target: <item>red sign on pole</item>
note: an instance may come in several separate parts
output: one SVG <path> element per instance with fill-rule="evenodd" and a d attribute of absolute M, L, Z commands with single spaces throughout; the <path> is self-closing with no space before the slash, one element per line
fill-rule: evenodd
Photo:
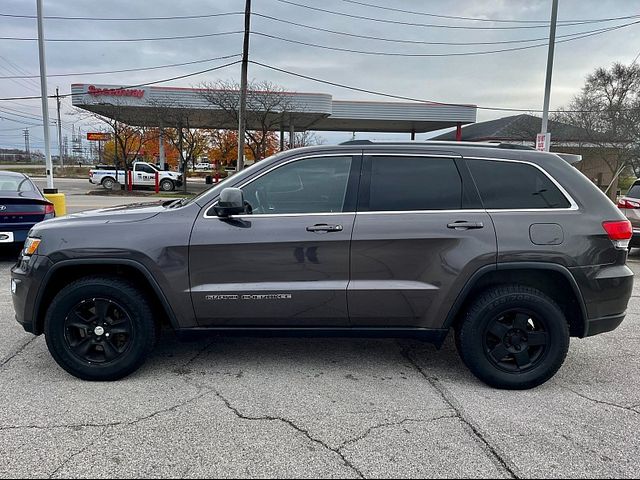
<path fill-rule="evenodd" d="M 543 134 L 541 133 L 536 135 L 536 150 L 540 151 L 544 151 L 548 152 L 549 151 L 550 143 L 550 133 Z"/>
<path fill-rule="evenodd" d="M 110 133 L 102 132 L 88 132 L 87 135 L 87 140 L 92 141 L 108 141 L 112 138 Z"/>

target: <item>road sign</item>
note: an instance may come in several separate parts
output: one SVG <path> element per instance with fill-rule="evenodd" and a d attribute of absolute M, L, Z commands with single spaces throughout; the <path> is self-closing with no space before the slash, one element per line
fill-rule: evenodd
<path fill-rule="evenodd" d="M 100 132 L 88 132 L 87 135 L 87 140 L 92 141 L 107 141 L 111 140 L 111 135 L 110 133 Z"/>
<path fill-rule="evenodd" d="M 550 143 L 550 133 L 543 134 L 541 133 L 542 134 L 537 134 L 536 139 L 536 150 L 541 151 L 549 151 Z"/>

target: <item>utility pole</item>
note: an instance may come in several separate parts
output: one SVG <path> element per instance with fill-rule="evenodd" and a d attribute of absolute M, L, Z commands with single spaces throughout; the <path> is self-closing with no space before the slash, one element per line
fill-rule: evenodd
<path fill-rule="evenodd" d="M 57 112 L 58 134 L 59 158 L 59 160 L 61 167 L 64 167 L 62 140 L 61 120 L 60 111 L 61 104 L 59 94 L 59 90 L 57 86 L 56 88 Z"/>
<path fill-rule="evenodd" d="M 37 8 L 37 17 L 38 39 L 39 55 L 40 77 L 43 123 L 46 170 L 47 182 L 47 188 L 44 193 L 54 194 L 58 191 L 54 188 L 53 177 L 53 171 L 50 148 L 49 121 L 47 90 L 46 67 L 43 26 L 43 17 L 42 0 L 36 0 Z"/>
<path fill-rule="evenodd" d="M 241 80 L 239 114 L 238 141 L 237 172 L 241 171 L 244 167 L 244 153 L 245 141 L 246 119 L 247 76 L 248 68 L 249 38 L 251 11 L 251 0 L 246 0 L 245 7 L 245 21 L 244 36 L 243 51 L 241 73 Z"/>
<path fill-rule="evenodd" d="M 30 148 L 29 131 L 26 127 L 23 132 L 25 144 L 25 149 L 26 155 L 29 161 L 31 161 Z"/>
<path fill-rule="evenodd" d="M 549 152 L 550 144 L 550 136 L 547 132 L 548 128 L 548 124 L 549 108 L 552 76 L 554 56 L 556 29 L 557 24 L 558 0 L 552 0 L 552 9 L 549 41 L 545 89 L 544 100 L 542 124 L 541 133 L 544 137 L 544 150 Z"/>

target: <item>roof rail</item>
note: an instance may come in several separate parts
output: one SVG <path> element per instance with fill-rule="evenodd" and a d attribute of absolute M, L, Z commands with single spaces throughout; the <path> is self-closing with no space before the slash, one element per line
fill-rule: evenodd
<path fill-rule="evenodd" d="M 497 142 L 480 142 L 458 141 L 450 141 L 428 140 L 422 142 L 410 141 L 383 141 L 361 140 L 352 140 L 341 143 L 340 145 L 349 145 L 353 146 L 362 145 L 435 145 L 466 146 L 492 148 L 535 151 L 535 149 L 529 146 L 516 144 Z M 554 152 L 549 152 L 558 156 L 568 163 L 572 165 L 582 160 L 582 155 Z"/>
<path fill-rule="evenodd" d="M 531 147 L 523 145 L 495 142 L 480 142 L 458 141 L 427 140 L 422 142 L 410 141 L 383 141 L 361 140 L 352 140 L 341 143 L 340 145 L 412 145 L 440 145 L 463 146 L 467 146 L 491 148 L 511 149 L 524 150 L 535 150 Z"/>
<path fill-rule="evenodd" d="M 558 156 L 568 163 L 572 165 L 581 161 L 582 161 L 582 155 L 574 154 L 563 153 L 555 152 L 551 152 Z"/>

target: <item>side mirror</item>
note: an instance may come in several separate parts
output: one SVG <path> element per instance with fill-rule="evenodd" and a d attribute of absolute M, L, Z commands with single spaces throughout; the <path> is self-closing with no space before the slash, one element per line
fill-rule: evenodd
<path fill-rule="evenodd" d="M 222 190 L 217 205 L 213 206 L 216 213 L 219 217 L 225 217 L 245 213 L 245 206 L 243 193 L 241 189 L 228 187 Z"/>

